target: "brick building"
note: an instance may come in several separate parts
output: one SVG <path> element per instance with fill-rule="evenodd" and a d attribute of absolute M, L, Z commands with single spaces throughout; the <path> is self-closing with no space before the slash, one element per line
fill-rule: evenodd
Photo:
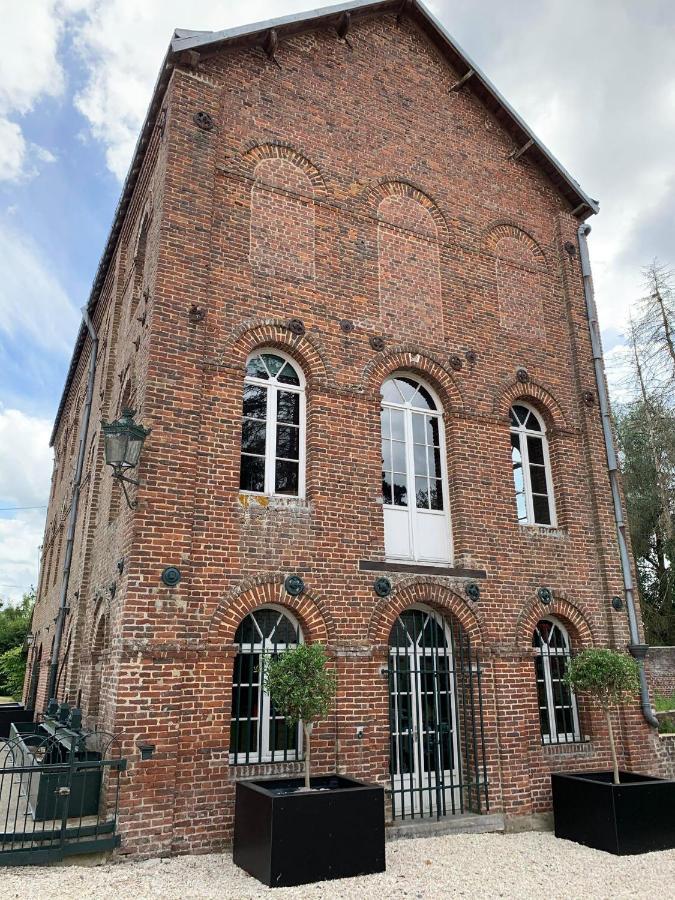
<path fill-rule="evenodd" d="M 259 683 L 265 656 L 302 640 L 326 643 L 339 675 L 336 709 L 316 734 L 316 767 L 387 784 L 393 818 L 490 811 L 520 817 L 548 811 L 550 771 L 609 767 L 608 739 L 601 719 L 568 693 L 559 678 L 569 653 L 591 644 L 625 647 L 631 639 L 626 611 L 611 605 L 624 591 L 581 267 L 578 227 L 598 209 L 421 4 L 396 1 L 342 6 L 224 33 L 176 32 L 162 68 L 87 308 L 54 427 L 55 464 L 25 693 L 40 711 L 46 704 L 52 652 L 57 696 L 81 707 L 88 725 L 121 733 L 128 764 L 119 810 L 124 853 L 216 850 L 230 840 L 236 778 L 300 770 L 300 736 L 272 711 Z M 104 462 L 100 421 L 118 419 L 127 406 L 151 433 L 145 443 L 128 503 Z M 637 703 L 616 717 L 623 765 L 642 771 L 655 761 L 653 733 Z M 161 580 L 168 566 L 181 572 L 173 586 Z M 74 478 L 82 440 L 83 478 Z M 155 749 L 141 760 L 140 743 Z"/>

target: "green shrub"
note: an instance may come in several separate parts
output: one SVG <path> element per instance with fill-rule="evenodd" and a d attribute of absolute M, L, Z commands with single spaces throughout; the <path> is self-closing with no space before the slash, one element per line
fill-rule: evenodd
<path fill-rule="evenodd" d="M 310 644 L 301 644 L 268 661 L 264 679 L 264 687 L 277 711 L 287 718 L 292 724 L 302 723 L 305 740 L 305 788 L 310 789 L 311 734 L 315 723 L 327 717 L 336 691 L 336 674 L 327 668 L 328 659 L 322 644 Z"/>
<path fill-rule="evenodd" d="M 675 710 L 675 691 L 669 696 L 662 695 L 657 693 L 654 698 L 654 705 L 657 711 L 660 712 Z"/>
<path fill-rule="evenodd" d="M 26 665 L 26 656 L 22 647 L 18 646 L 0 654 L 0 695 L 10 696 L 15 700 L 20 700 L 22 696 Z"/>
<path fill-rule="evenodd" d="M 611 708 L 634 698 L 638 694 L 640 686 L 638 663 L 631 656 L 609 649 L 588 649 L 581 652 L 570 661 L 565 678 L 566 683 L 577 693 L 584 694 L 603 709 L 606 719 L 613 762 L 614 784 L 620 784 L 617 756 L 611 717 Z"/>

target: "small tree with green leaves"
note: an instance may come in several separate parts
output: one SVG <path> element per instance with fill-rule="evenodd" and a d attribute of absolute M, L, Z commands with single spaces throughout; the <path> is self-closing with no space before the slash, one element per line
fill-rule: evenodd
<path fill-rule="evenodd" d="M 301 644 L 268 661 L 264 678 L 264 687 L 277 711 L 295 725 L 302 723 L 305 742 L 305 789 L 310 789 L 311 736 L 315 723 L 327 717 L 336 691 L 336 674 L 327 668 L 328 659 L 324 648 L 320 643 L 309 644 Z"/>
<path fill-rule="evenodd" d="M 614 783 L 620 784 L 616 747 L 611 719 L 611 708 L 636 697 L 640 688 L 638 663 L 629 655 L 609 649 L 585 649 L 570 661 L 565 678 L 566 683 L 577 693 L 586 695 L 594 702 L 602 708 L 605 714 L 613 763 Z"/>

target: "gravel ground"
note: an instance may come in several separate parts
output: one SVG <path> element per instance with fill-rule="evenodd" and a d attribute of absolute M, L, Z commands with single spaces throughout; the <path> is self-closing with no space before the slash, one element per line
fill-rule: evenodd
<path fill-rule="evenodd" d="M 529 833 L 514 835 L 484 834 L 398 840 L 387 843 L 387 872 L 377 875 L 292 888 L 268 889 L 234 866 L 228 854 L 178 857 L 92 867 L 8 868 L 1 871 L 0 897 L 38 900 L 63 896 L 116 900 L 155 898 L 172 900 L 236 898 L 240 900 L 273 896 L 274 900 L 286 898 L 378 898 L 509 898 L 545 900 L 600 898 L 675 898 L 675 850 L 630 857 L 617 857 L 554 838 L 550 833 Z"/>

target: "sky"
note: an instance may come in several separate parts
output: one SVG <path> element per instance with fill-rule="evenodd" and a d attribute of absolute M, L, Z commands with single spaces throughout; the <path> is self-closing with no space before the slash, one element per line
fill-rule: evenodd
<path fill-rule="evenodd" d="M 315 0 L 45 0 L 0 0 L 3 17 L 0 59 L 0 597 L 15 601 L 36 581 L 53 458 L 48 441 L 80 317 L 79 309 L 85 304 L 156 76 L 174 27 L 217 30 L 318 7 Z M 540 0 L 426 0 L 429 7 L 567 169 L 601 205 L 601 214 L 591 218 L 590 250 L 606 357 L 621 358 L 628 310 L 641 291 L 641 268 L 655 258 L 675 266 L 675 4 L 672 0 Z"/>

